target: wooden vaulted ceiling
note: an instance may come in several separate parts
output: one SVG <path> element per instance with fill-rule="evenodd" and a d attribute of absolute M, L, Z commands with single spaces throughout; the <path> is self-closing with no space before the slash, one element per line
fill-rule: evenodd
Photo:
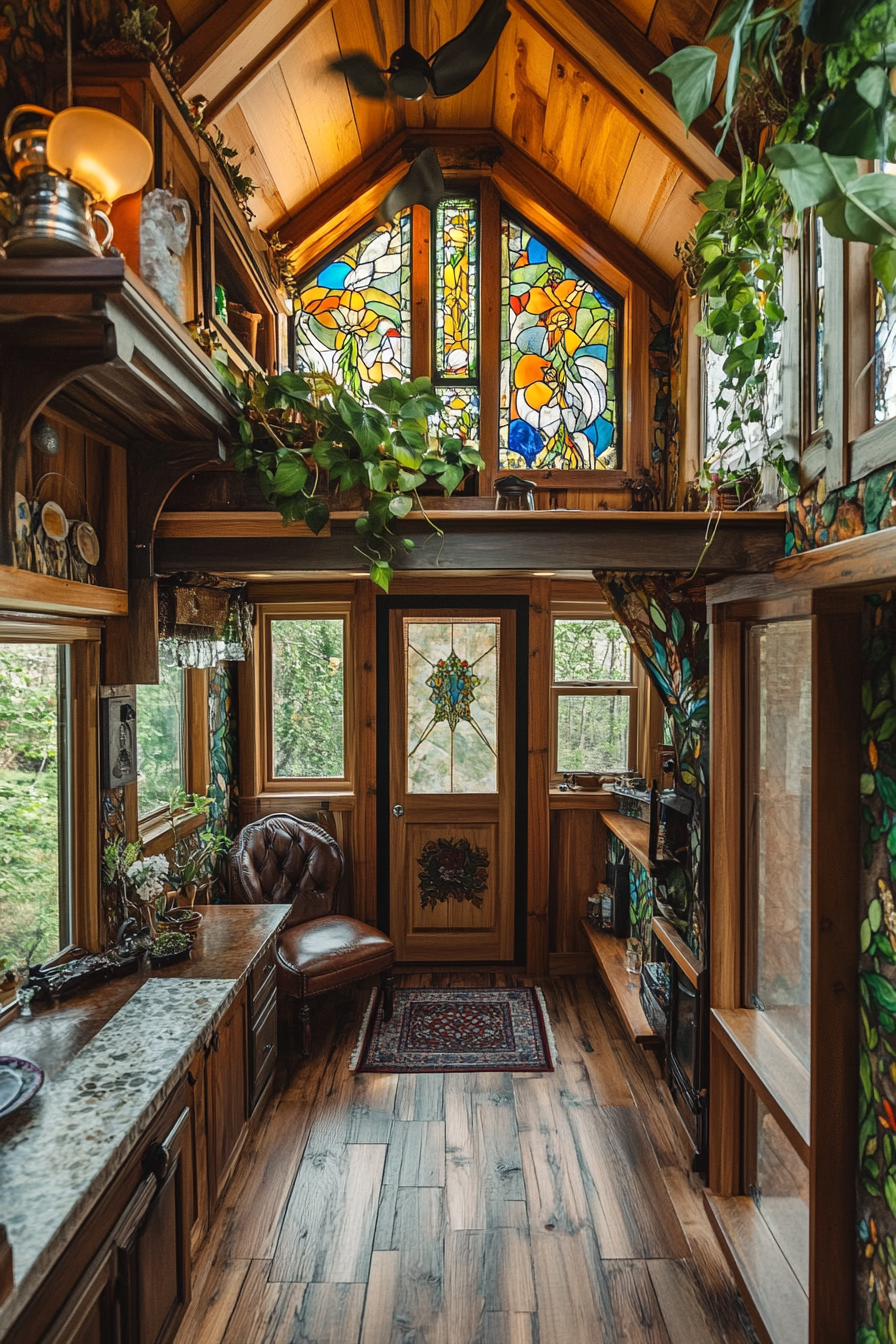
<path fill-rule="evenodd" d="M 208 98 L 207 122 L 218 125 L 258 187 L 251 203 L 260 229 L 277 229 L 309 261 L 331 202 L 344 223 L 351 218 L 351 194 L 366 191 L 372 205 L 404 170 L 410 145 L 428 134 L 443 148 L 450 148 L 453 131 L 469 148 L 489 136 L 515 151 L 512 170 L 537 200 L 553 190 L 583 205 L 598 246 L 620 240 L 614 262 L 630 272 L 640 257 L 655 278 L 676 275 L 675 243 L 687 235 L 698 215 L 692 194 L 726 169 L 713 155 L 711 122 L 696 126 L 687 137 L 669 101 L 667 80 L 649 74 L 652 67 L 679 46 L 705 38 L 714 0 L 510 0 L 512 14 L 494 57 L 473 85 L 455 97 L 410 103 L 389 97 L 381 103 L 358 97 L 328 65 L 343 52 L 368 50 L 383 67 L 402 40 L 402 0 L 168 0 L 186 92 Z M 480 0 L 413 0 L 413 43 L 428 55 L 468 23 Z"/>

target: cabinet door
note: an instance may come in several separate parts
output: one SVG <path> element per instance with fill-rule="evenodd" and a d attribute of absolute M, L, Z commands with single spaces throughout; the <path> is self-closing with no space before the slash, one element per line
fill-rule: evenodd
<path fill-rule="evenodd" d="M 191 1113 L 190 1138 L 188 1154 L 190 1165 L 187 1185 L 191 1203 L 189 1218 L 191 1230 L 191 1249 L 194 1257 L 205 1238 L 209 1224 L 209 1183 L 207 1073 L 206 1056 L 205 1051 L 200 1051 L 193 1060 L 187 1077 L 189 1102 Z"/>
<path fill-rule="evenodd" d="M 44 1336 L 43 1344 L 117 1344 L 118 1338 L 115 1290 L 117 1267 L 117 1253 L 115 1248 L 107 1246 L 91 1265 L 76 1288 L 60 1318 L 50 1333 Z"/>
<path fill-rule="evenodd" d="M 213 1209 L 217 1206 L 238 1157 L 248 1116 L 248 1030 L 247 993 L 245 985 L 220 1025 L 213 1040 L 207 1063 L 207 1087 L 209 1122 L 209 1171 L 210 1203 Z"/>

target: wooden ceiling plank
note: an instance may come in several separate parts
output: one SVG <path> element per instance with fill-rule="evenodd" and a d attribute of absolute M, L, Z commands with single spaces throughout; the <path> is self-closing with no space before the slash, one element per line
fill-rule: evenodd
<path fill-rule="evenodd" d="M 238 45 L 242 55 L 238 64 L 232 64 L 227 73 L 228 78 L 210 102 L 206 117 L 213 119 L 234 106 L 240 98 L 268 73 L 273 70 L 302 37 L 308 28 L 332 10 L 336 0 L 311 0 L 297 18 L 292 13 L 286 25 L 277 27 L 267 41 L 264 33 L 258 34 L 259 42 L 254 46 L 247 41 Z M 290 2 L 288 0 L 278 0 L 278 4 Z"/>
<path fill-rule="evenodd" d="M 642 32 L 647 33 L 657 5 L 656 0 L 611 0 L 612 6 Z"/>
<path fill-rule="evenodd" d="M 666 55 L 670 55 L 681 47 L 703 43 L 717 7 L 716 0 L 662 0 L 657 5 L 647 33 L 651 42 Z"/>
<path fill-rule="evenodd" d="M 401 22 L 397 0 L 354 0 L 353 4 L 336 4 L 333 15 L 340 51 L 343 56 L 358 52 L 367 52 L 383 70 L 388 67 L 392 53 L 401 43 Z M 388 97 L 381 101 L 362 97 L 349 88 L 360 142 L 364 153 L 388 140 L 402 127 L 404 120 L 403 111 L 398 99 Z"/>
<path fill-rule="evenodd" d="M 657 213 L 653 223 L 641 237 L 639 245 L 645 253 L 655 259 L 662 257 L 674 259 L 675 244 L 687 238 L 702 213 L 701 208 L 692 199 L 697 184 L 683 173 L 670 195 L 663 209 Z"/>
<path fill-rule="evenodd" d="M 547 103 L 554 63 L 554 47 L 520 15 L 514 13 L 504 31 L 498 51 L 498 74 L 496 85 L 493 118 L 494 128 L 534 157 L 538 157 L 543 137 Z"/>
<path fill-rule="evenodd" d="M 328 16 L 309 26 L 304 32 L 301 44 L 290 48 L 279 63 L 279 68 L 285 80 L 320 183 L 322 187 L 339 177 L 363 155 L 352 102 L 345 78 L 329 67 L 339 56 L 339 45 L 332 15 Z"/>
<path fill-rule="evenodd" d="M 573 191 L 578 193 L 584 159 L 596 131 L 598 110 L 594 84 L 587 79 L 577 64 L 555 53 L 544 124 L 544 133 L 539 159 L 544 168 Z"/>
<path fill-rule="evenodd" d="M 510 0 L 511 8 L 525 15 L 557 49 L 586 69 L 608 98 L 635 123 L 641 132 L 659 144 L 680 167 L 699 180 L 701 186 L 718 177 L 731 177 L 731 169 L 715 155 L 710 145 L 715 143 L 714 119 L 704 114 L 687 133 L 672 103 L 668 81 L 661 76 L 650 76 L 650 70 L 664 59 L 664 54 L 620 15 L 608 15 L 605 8 L 588 0 L 550 0 L 549 14 L 539 9 L 547 0 L 533 0 L 539 7 L 538 11 L 525 0 Z"/>
<path fill-rule="evenodd" d="M 255 85 L 242 99 L 240 107 L 257 145 L 268 166 L 286 211 L 293 209 L 301 202 L 317 194 L 320 187 L 313 160 L 303 134 L 282 72 L 278 67 L 264 80 Z"/>
<path fill-rule="evenodd" d="M 179 62 L 178 73 L 181 86 L 188 96 L 195 93 L 199 84 L 206 86 L 201 90 L 210 98 L 216 95 L 228 80 L 218 72 L 218 67 L 226 65 L 244 54 L 251 39 L 247 37 L 259 19 L 263 20 L 273 11 L 291 9 L 293 20 L 297 14 L 295 1 L 290 5 L 286 0 L 241 0 L 222 0 L 190 33 L 175 51 L 175 58 Z M 308 0 L 299 0 L 298 9 L 304 9 Z"/>
<path fill-rule="evenodd" d="M 280 195 L 273 175 L 241 108 L 236 107 L 219 120 L 218 124 L 228 144 L 238 151 L 238 160 L 242 172 L 250 177 L 256 185 L 256 193 L 248 202 L 255 215 L 257 226 L 261 229 L 268 229 L 273 221 L 282 217 L 286 210 L 285 202 Z"/>
<path fill-rule="evenodd" d="M 653 226 L 682 175 L 678 165 L 671 162 L 659 147 L 644 136 L 640 136 L 634 150 L 619 193 L 609 219 L 610 224 L 637 244 Z"/>
<path fill-rule="evenodd" d="M 636 145 L 642 137 L 630 120 L 609 103 L 603 99 L 595 135 L 587 150 L 583 161 L 578 192 L 603 219 L 610 219 L 629 166 Z"/>

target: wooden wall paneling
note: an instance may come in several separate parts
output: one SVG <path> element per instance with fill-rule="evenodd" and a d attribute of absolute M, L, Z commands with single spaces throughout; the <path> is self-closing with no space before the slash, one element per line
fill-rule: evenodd
<path fill-rule="evenodd" d="M 100 645 L 98 638 L 78 641 L 70 644 L 71 708 L 72 833 L 70 838 L 72 857 L 72 941 L 90 950 L 100 950 L 106 940 L 99 895 L 101 890 L 99 728 Z"/>
<path fill-rule="evenodd" d="M 281 43 L 297 22 L 308 22 L 308 16 L 332 8 L 332 0 L 263 0 L 254 0 L 249 5 L 240 0 L 224 0 L 178 47 L 176 55 L 180 63 L 179 79 L 187 96 L 202 92 L 210 101 L 210 107 L 221 103 L 225 94 L 232 96 L 241 77 L 248 79 L 260 61 Z"/>
<path fill-rule="evenodd" d="M 870 248 L 867 244 L 845 243 L 844 248 L 844 268 L 845 310 L 852 319 L 844 326 L 845 418 L 845 432 L 847 443 L 851 443 L 873 425 L 874 375 L 872 360 L 874 353 L 874 293 L 870 270 Z M 892 444 L 886 461 L 892 461 Z"/>
<path fill-rule="evenodd" d="M 742 1006 L 741 975 L 742 947 L 741 909 L 742 891 L 741 857 L 743 828 L 742 803 L 743 632 L 739 622 L 720 621 L 710 625 L 710 775 L 712 782 L 712 805 L 710 813 L 710 1000 L 713 1007 L 737 1008 Z M 709 1186 L 719 1195 L 741 1194 L 742 1083 L 740 1073 L 714 1036 L 710 1046 L 710 1103 Z"/>
<path fill-rule="evenodd" d="M 301 129 L 282 67 L 278 66 L 243 95 L 239 105 L 254 141 L 276 185 L 278 197 L 289 211 L 303 201 L 319 192 L 319 180 L 314 161 Z"/>
<path fill-rule="evenodd" d="M 652 440 L 653 390 L 649 364 L 650 322 L 650 308 L 648 296 L 639 286 L 633 285 L 628 297 L 623 317 L 623 346 L 625 354 L 622 372 L 622 404 L 626 409 L 625 422 L 619 427 L 622 451 L 621 462 L 628 474 L 635 475 L 641 466 L 651 469 L 650 448 Z"/>
<path fill-rule="evenodd" d="M 598 811 L 557 809 L 550 813 L 550 952 L 561 954 L 583 954 L 587 963 L 591 951 L 581 928 L 581 919 L 587 915 L 587 898 L 596 892 L 599 884 L 605 880 L 607 830 Z"/>
<path fill-rule="evenodd" d="M 264 784 L 264 757 L 263 726 L 260 720 L 261 694 L 261 661 L 259 643 L 261 635 L 261 623 L 256 615 L 254 625 L 253 651 L 245 661 L 238 664 L 238 723 L 239 757 L 239 792 L 241 799 L 255 799 L 262 793 Z"/>
<path fill-rule="evenodd" d="M 483 179 L 480 190 L 480 325 L 481 357 L 480 390 L 480 451 L 486 464 L 480 475 L 479 487 L 481 495 L 494 495 L 494 482 L 498 464 L 500 383 L 501 301 L 501 282 L 500 199 L 494 183 L 489 179 Z"/>
<path fill-rule="evenodd" d="M 423 126 L 431 124 L 446 126 L 472 126 L 490 124 L 494 95 L 496 60 L 493 55 L 478 78 L 459 94 L 438 100 L 430 96 L 418 103 L 405 103 L 405 114 L 408 126 Z M 428 4 L 412 12 L 412 36 L 419 49 L 430 54 L 461 32 L 479 8 L 479 0 L 429 0 Z"/>
<path fill-rule="evenodd" d="M 505 137 L 534 156 L 539 152 L 543 137 L 548 93 L 554 64 L 554 48 L 550 42 L 520 14 L 512 12 L 510 22 L 506 25 L 498 47 L 498 68 L 493 109 L 493 124 Z"/>
<path fill-rule="evenodd" d="M 641 137 L 638 130 L 626 116 L 595 90 L 596 119 L 593 138 L 585 145 L 577 191 L 602 217 L 609 220 L 613 212 L 636 145 Z"/>
<path fill-rule="evenodd" d="M 433 376 L 432 327 L 430 312 L 432 219 L 429 209 L 415 205 L 412 209 L 411 295 L 411 374 L 412 378 Z"/>
<path fill-rule="evenodd" d="M 600 111 L 609 104 L 578 64 L 555 51 L 545 113 L 543 137 L 539 157 L 542 166 L 577 195 L 586 154 L 598 133 Z"/>
<path fill-rule="evenodd" d="M 682 175 L 681 167 L 670 160 L 662 149 L 644 135 L 640 135 L 634 147 L 609 216 L 609 224 L 637 243 L 642 236 L 650 230 L 664 209 L 673 190 Z"/>
<path fill-rule="evenodd" d="M 222 131 L 228 144 L 237 150 L 237 160 L 243 172 L 252 178 L 257 190 L 251 200 L 257 228 L 266 230 L 286 214 L 286 206 L 272 172 L 258 144 L 241 106 L 236 106 L 217 118 L 215 125 Z"/>
<path fill-rule="evenodd" d="M 353 856 L 356 917 L 370 923 L 376 923 L 377 900 L 376 803 L 376 725 L 377 697 L 375 648 L 376 638 L 376 590 L 368 578 L 357 581 L 353 612 L 353 626 L 356 704 L 355 765 L 354 773 L 356 802 L 353 824 Z"/>
<path fill-rule="evenodd" d="M 528 856 L 528 889 L 527 972 L 532 975 L 546 974 L 548 968 L 550 859 L 549 762 L 549 723 L 552 625 L 550 607 L 550 578 L 533 578 L 530 589 L 529 624 L 529 702 L 528 835 L 517 839 L 517 843 L 526 843 Z"/>
<path fill-rule="evenodd" d="M 858 1136 L 857 1082 L 859 1071 L 858 929 L 860 922 L 860 774 L 861 614 L 848 609 L 813 617 L 812 834 L 812 928 L 810 1232 L 809 1338 L 816 1344 L 848 1339 L 854 1330 L 855 1170 Z"/>
<path fill-rule="evenodd" d="M 677 275 L 681 265 L 675 256 L 675 245 L 686 238 L 700 218 L 701 208 L 693 202 L 693 193 L 700 189 L 695 179 L 686 173 L 681 173 L 661 211 L 657 212 L 636 241 L 644 256 L 673 276 Z"/>
<path fill-rule="evenodd" d="M 211 779 L 209 699 L 209 669 L 189 668 L 184 671 L 185 705 L 185 720 L 184 727 L 186 748 L 185 773 L 185 792 L 207 795 Z"/>

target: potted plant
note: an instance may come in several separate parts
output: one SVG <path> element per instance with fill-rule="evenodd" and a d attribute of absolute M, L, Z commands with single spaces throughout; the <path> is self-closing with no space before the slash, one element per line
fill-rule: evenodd
<path fill-rule="evenodd" d="M 303 520 L 316 535 L 327 524 L 330 512 L 323 483 L 344 493 L 360 486 L 366 498 L 366 511 L 356 520 L 360 552 L 369 560 L 371 579 L 386 591 L 394 571 L 390 562 L 398 549 L 413 550 L 413 539 L 397 536 L 392 529 L 416 507 L 426 517 L 418 488 L 428 480 L 436 481 L 450 496 L 470 470 L 485 466 L 477 449 L 458 438 L 432 430 L 444 408 L 429 378 L 383 380 L 366 395 L 353 395 L 328 374 L 304 371 L 271 376 L 249 372 L 242 379 L 216 360 L 219 375 L 240 403 L 239 429 L 241 441 L 233 453 L 233 465 L 241 472 L 257 475 L 264 497 L 278 509 L 285 523 Z M 427 519 L 437 535 L 442 531 Z"/>
<path fill-rule="evenodd" d="M 709 491 L 708 507 L 712 510 L 732 511 L 748 509 L 753 505 L 758 483 L 758 472 L 748 467 L 733 469 L 721 466 L 706 473 L 706 485 Z"/>
<path fill-rule="evenodd" d="M 164 910 L 167 901 L 166 888 L 169 867 L 167 858 L 162 854 L 148 858 L 140 857 L 128 867 L 126 876 L 131 890 L 135 898 L 138 910 L 142 913 L 144 925 L 155 933 L 156 916 Z"/>
<path fill-rule="evenodd" d="M 174 931 L 166 931 L 155 938 L 150 946 L 149 953 L 150 962 L 155 968 L 172 965 L 189 958 L 192 948 L 192 940 L 186 933 Z"/>
<path fill-rule="evenodd" d="M 229 849 L 232 842 L 226 835 L 208 826 L 187 831 L 185 823 L 201 815 L 207 814 L 212 800 L 207 795 L 187 794 L 181 787 L 173 791 L 169 799 L 167 812 L 174 839 L 172 848 L 171 879 L 177 891 L 175 899 L 178 904 L 193 908 L 199 890 L 211 882 L 213 861 Z"/>

